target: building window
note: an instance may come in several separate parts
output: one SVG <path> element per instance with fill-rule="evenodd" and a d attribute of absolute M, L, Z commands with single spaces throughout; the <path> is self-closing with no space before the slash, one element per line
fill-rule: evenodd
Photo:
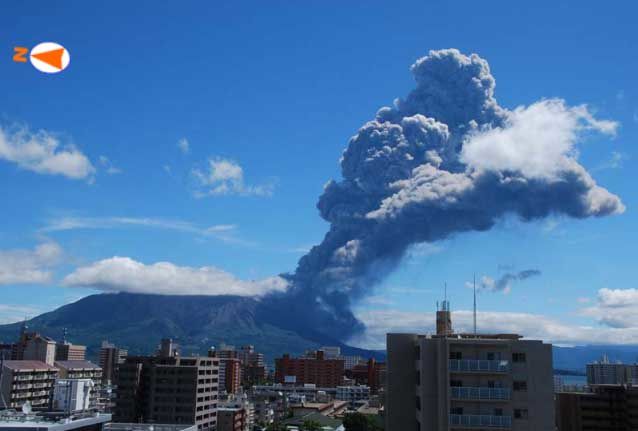
<path fill-rule="evenodd" d="M 421 346 L 417 345 L 415 347 L 415 360 L 420 360 L 421 358 L 421 354 L 420 347 Z"/>
<path fill-rule="evenodd" d="M 450 359 L 455 360 L 461 360 L 462 358 L 462 352 L 455 351 L 451 351 L 450 354 Z"/>
<path fill-rule="evenodd" d="M 513 384 L 513 390 L 515 391 L 519 391 L 523 392 L 527 391 L 527 382 L 525 381 L 514 381 Z"/>
<path fill-rule="evenodd" d="M 462 381 L 460 380 L 451 380 L 450 382 L 450 386 L 453 387 L 462 387 L 463 385 Z"/>
<path fill-rule="evenodd" d="M 421 409 L 421 400 L 419 396 L 417 396 L 416 399 L 416 408 L 419 412 Z"/>
<path fill-rule="evenodd" d="M 417 385 L 421 385 L 421 375 L 420 370 L 417 370 L 416 373 L 416 383 Z"/>
<path fill-rule="evenodd" d="M 516 363 L 525 363 L 526 361 L 526 354 L 524 353 L 519 352 L 517 353 L 513 353 L 512 356 L 512 361 Z"/>
<path fill-rule="evenodd" d="M 514 409 L 514 418 L 517 419 L 528 419 L 528 410 L 526 409 Z"/>
<path fill-rule="evenodd" d="M 495 408 L 494 411 L 494 416 L 502 416 L 503 414 L 503 409 L 501 408 Z"/>
<path fill-rule="evenodd" d="M 453 415 L 463 415 L 463 407 L 454 407 L 450 409 L 450 413 Z"/>

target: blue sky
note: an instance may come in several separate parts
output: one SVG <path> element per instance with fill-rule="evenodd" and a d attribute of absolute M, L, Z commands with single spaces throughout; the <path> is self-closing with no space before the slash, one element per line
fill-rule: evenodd
<path fill-rule="evenodd" d="M 620 196 L 627 210 L 620 215 L 582 221 L 559 217 L 527 224 L 508 217 L 490 231 L 457 235 L 448 240 L 414 249 L 400 267 L 355 308 L 372 330 L 357 343 L 375 347 L 386 328 L 429 330 L 434 307 L 446 282 L 453 309 L 470 310 L 472 297 L 466 284 L 475 272 L 479 281 L 535 268 L 540 274 L 512 284 L 509 293 L 481 290 L 479 301 L 486 327 L 502 327 L 565 344 L 607 340 L 611 334 L 626 342 L 638 342 L 638 325 L 608 319 L 610 310 L 638 311 L 635 277 L 635 245 L 638 239 L 635 143 L 638 137 L 638 61 L 632 51 L 637 42 L 633 23 L 638 7 L 630 4 L 601 6 L 595 2 L 536 2 L 511 8 L 468 2 L 413 2 L 201 2 L 24 3 L 4 6 L 0 19 L 0 95 L 0 125 L 8 140 L 26 130 L 44 140 L 52 139 L 92 166 L 89 174 L 50 173 L 0 154 L 0 258 L 0 321 L 7 322 L 50 309 L 99 290 L 73 286 L 64 277 L 114 256 L 128 259 L 122 265 L 169 263 L 177 268 L 216 267 L 212 275 L 250 292 L 272 285 L 268 278 L 293 269 L 305 250 L 321 241 L 329 225 L 319 217 L 315 204 L 327 180 L 340 177 L 339 158 L 350 137 L 381 108 L 406 95 L 414 85 L 409 66 L 433 49 L 456 48 L 465 54 L 476 53 L 489 62 L 499 104 L 511 109 L 547 98 L 563 98 L 569 106 L 587 104 L 596 117 L 620 123 L 616 137 L 591 135 L 578 144 L 579 159 L 601 186 Z M 27 64 L 12 63 L 13 46 L 33 46 L 42 41 L 58 41 L 71 52 L 71 67 L 57 75 L 44 75 Z M 527 323 L 536 318 L 545 323 L 539 328 Z"/>

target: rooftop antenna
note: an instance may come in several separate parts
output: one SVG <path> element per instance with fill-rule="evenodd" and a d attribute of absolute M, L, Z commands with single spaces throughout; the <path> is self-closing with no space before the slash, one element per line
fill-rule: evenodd
<path fill-rule="evenodd" d="M 474 273 L 473 282 L 473 328 L 474 336 L 478 335 L 477 334 L 477 319 L 476 298 L 476 277 Z"/>

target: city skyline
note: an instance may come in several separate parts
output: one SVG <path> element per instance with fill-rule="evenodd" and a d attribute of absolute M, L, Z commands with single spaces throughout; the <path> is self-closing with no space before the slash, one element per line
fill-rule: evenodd
<path fill-rule="evenodd" d="M 600 10 L 591 2 L 577 11 L 545 3 L 518 13 L 467 4 L 466 32 L 457 33 L 444 22 L 459 17 L 444 5 L 418 6 L 416 2 L 394 10 L 386 6 L 359 11 L 353 4 L 337 9 L 276 4 L 260 15 L 250 4 L 187 6 L 176 13 L 197 23 L 199 32 L 184 34 L 186 26 L 158 10 L 148 14 L 149 4 L 137 3 L 123 16 L 121 5 L 85 7 L 78 3 L 47 7 L 46 14 L 31 13 L 28 20 L 9 21 L 9 17 L 25 14 L 22 4 L 1 20 L 0 35 L 7 49 L 51 39 L 63 44 L 72 53 L 70 68 L 53 77 L 8 62 L 2 66 L 6 96 L 0 110 L 0 196 L 7 206 L 0 230 L 0 323 L 31 317 L 92 293 L 123 291 L 166 294 L 233 294 L 249 296 L 286 291 L 286 282 L 277 275 L 294 271 L 298 260 L 322 240 L 329 227 L 315 207 L 327 181 L 342 179 L 338 162 L 351 137 L 382 108 L 405 96 L 415 87 L 409 67 L 432 50 L 456 48 L 465 56 L 475 53 L 487 61 L 496 82 L 495 97 L 500 106 L 515 113 L 557 106 L 577 119 L 571 146 L 558 153 L 551 144 L 537 151 L 577 160 L 598 184 L 623 202 L 604 217 L 554 215 L 526 223 L 506 212 L 491 229 L 480 232 L 454 232 L 446 239 L 410 245 L 402 262 L 353 304 L 354 315 L 367 326 L 365 332 L 345 341 L 360 347 L 383 348 L 387 331 L 433 332 L 436 301 L 442 301 L 446 282 L 456 329 L 471 328 L 472 278 L 477 275 L 479 330 L 517 333 L 557 344 L 638 344 L 638 291 L 634 283 L 632 245 L 637 239 L 634 141 L 638 136 L 638 95 L 633 81 L 638 61 L 625 53 L 631 30 L 631 7 Z M 517 162 L 534 177 L 550 158 L 544 154 L 540 164 L 529 158 Z M 349 19 L 361 12 L 367 19 L 354 23 Z M 376 33 L 386 25 L 387 39 Z M 420 25 L 430 15 L 441 17 Z M 118 34 L 109 33 L 117 21 Z"/>

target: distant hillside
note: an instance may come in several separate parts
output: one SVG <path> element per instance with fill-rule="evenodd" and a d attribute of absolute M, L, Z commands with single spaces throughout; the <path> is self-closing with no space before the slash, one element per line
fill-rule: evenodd
<path fill-rule="evenodd" d="M 296 354 L 324 345 L 341 345 L 343 353 L 384 358 L 383 353 L 353 348 L 321 334 L 315 333 L 298 333 L 293 322 L 289 322 L 288 327 L 282 327 L 280 316 L 270 320 L 267 313 L 260 308 L 260 301 L 251 298 L 232 296 L 172 296 L 120 293 L 93 295 L 36 317 L 27 322 L 30 328 L 58 340 L 62 338 L 63 329 L 67 327 L 69 340 L 76 343 L 87 345 L 89 357 L 95 358 L 102 340 L 108 340 L 119 346 L 127 347 L 131 353 L 152 353 L 162 337 L 171 337 L 179 343 L 183 354 L 205 353 L 210 346 L 219 346 L 222 342 L 238 346 L 246 344 L 254 344 L 257 350 L 263 352 L 269 361 L 285 352 Z M 0 341 L 6 342 L 16 340 L 21 324 L 0 325 Z"/>

